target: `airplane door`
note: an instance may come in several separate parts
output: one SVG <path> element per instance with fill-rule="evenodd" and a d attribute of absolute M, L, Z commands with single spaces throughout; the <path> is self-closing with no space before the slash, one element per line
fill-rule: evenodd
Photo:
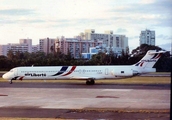
<path fill-rule="evenodd" d="M 18 74 L 18 73 L 17 69 L 14 69 L 14 75 L 17 76 Z"/>
<path fill-rule="evenodd" d="M 108 68 L 106 68 L 105 71 L 105 75 L 108 75 Z"/>

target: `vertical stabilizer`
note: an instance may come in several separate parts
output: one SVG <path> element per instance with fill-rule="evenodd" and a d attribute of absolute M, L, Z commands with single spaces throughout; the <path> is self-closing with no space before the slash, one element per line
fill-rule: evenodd
<path fill-rule="evenodd" d="M 132 66 L 137 66 L 141 68 L 153 68 L 153 67 L 158 60 L 161 56 L 162 54 L 166 52 L 167 51 L 158 51 L 154 50 L 151 50 L 147 51 L 146 55 L 137 63 Z"/>

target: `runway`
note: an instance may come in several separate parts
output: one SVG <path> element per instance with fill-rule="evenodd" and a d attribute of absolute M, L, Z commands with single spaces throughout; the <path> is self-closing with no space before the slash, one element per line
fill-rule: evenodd
<path fill-rule="evenodd" d="M 58 116 L 59 114 L 64 117 L 64 116 L 68 117 L 64 114 L 76 114 L 72 118 L 76 117 L 77 110 L 83 111 L 88 110 L 94 110 L 93 113 L 96 112 L 95 115 L 98 111 L 96 110 L 103 110 L 107 112 L 112 112 L 113 116 L 118 110 L 125 111 L 133 111 L 148 110 L 169 111 L 170 109 L 170 85 L 168 84 L 141 85 L 137 84 L 129 85 L 103 84 L 98 84 L 89 86 L 84 84 L 79 84 L 71 83 L 73 84 L 65 83 L 30 83 L 22 82 L 12 84 L 12 85 L 6 82 L 0 82 L 0 117 L 37 117 L 54 118 Z M 166 115 L 170 114 L 167 111 Z M 88 118 L 88 116 L 85 117 Z"/>

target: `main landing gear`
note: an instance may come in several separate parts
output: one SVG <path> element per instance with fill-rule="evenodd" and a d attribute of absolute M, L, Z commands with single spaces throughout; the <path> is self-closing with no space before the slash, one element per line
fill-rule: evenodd
<path fill-rule="evenodd" d="M 88 79 L 86 82 L 87 85 L 94 85 L 95 83 L 94 79 Z"/>

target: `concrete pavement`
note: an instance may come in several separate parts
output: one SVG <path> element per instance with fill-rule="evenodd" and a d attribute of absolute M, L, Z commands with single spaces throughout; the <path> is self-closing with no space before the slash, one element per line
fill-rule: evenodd
<path fill-rule="evenodd" d="M 48 83 L 15 83 L 11 85 L 6 82 L 0 84 L 0 117 L 42 117 L 40 116 L 47 117 L 54 117 L 58 114 L 55 112 L 66 110 L 65 114 L 69 113 L 69 110 L 98 110 L 102 109 L 107 110 L 123 110 L 127 111 L 135 110 L 139 111 L 140 110 L 170 110 L 170 85 L 150 85 L 152 86 L 146 85 L 112 85 L 114 84 L 106 85 L 96 85 L 90 86 L 79 84 Z M 44 111 L 44 116 L 40 111 Z M 53 113 L 49 113 L 51 111 L 55 110 Z M 26 111 L 31 110 L 30 113 Z M 72 113 L 76 113 L 75 111 Z M 111 114 L 114 115 L 114 113 Z"/>

